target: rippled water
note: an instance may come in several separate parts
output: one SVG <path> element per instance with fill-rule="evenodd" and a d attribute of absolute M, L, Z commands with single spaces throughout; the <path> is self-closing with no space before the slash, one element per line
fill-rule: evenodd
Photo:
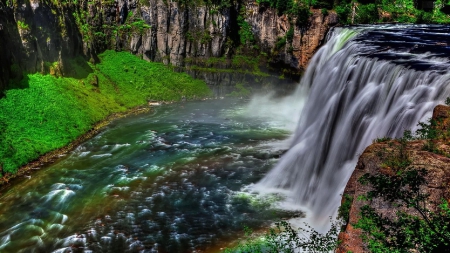
<path fill-rule="evenodd" d="M 242 190 L 244 186 L 257 182 L 273 165 L 283 151 L 281 145 L 273 145 L 288 137 L 285 122 L 249 116 L 242 101 L 218 100 L 159 106 L 151 113 L 132 116 L 115 121 L 100 134 L 51 166 L 42 169 L 3 192 L 0 199 L 0 252 L 139 252 L 189 252 L 202 251 L 225 245 L 229 241 L 237 238 L 243 226 L 260 227 L 286 214 L 269 207 L 278 198 L 274 196 L 256 197 Z"/>

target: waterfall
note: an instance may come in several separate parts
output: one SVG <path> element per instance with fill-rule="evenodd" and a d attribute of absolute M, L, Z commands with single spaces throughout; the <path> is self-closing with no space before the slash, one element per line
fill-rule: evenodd
<path fill-rule="evenodd" d="M 341 195 L 361 153 L 378 137 L 400 137 L 406 129 L 415 129 L 419 121 L 423 121 L 430 117 L 434 106 L 443 102 L 450 93 L 450 79 L 448 61 L 448 47 L 439 47 L 435 44 L 446 34 L 440 31 L 441 27 L 431 29 L 418 26 L 410 26 L 404 27 L 392 26 L 390 27 L 359 27 L 346 29 L 340 28 L 331 32 L 328 41 L 316 54 L 311 61 L 299 85 L 300 89 L 310 87 L 290 148 L 275 167 L 255 186 L 255 190 L 274 192 L 285 192 L 290 200 L 308 210 L 308 222 L 312 224 L 325 224 L 331 216 L 335 215 L 341 199 Z"/>

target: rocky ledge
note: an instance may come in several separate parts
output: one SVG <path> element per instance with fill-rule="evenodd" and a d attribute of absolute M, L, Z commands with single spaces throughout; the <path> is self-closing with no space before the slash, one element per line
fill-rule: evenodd
<path fill-rule="evenodd" d="M 385 175 L 389 176 L 398 174 L 398 168 L 386 161 L 399 154 L 399 145 L 402 145 L 401 140 L 380 140 L 380 142 L 373 144 L 366 148 L 360 157 L 356 167 L 351 177 L 348 182 L 343 195 L 342 205 L 349 207 L 348 212 L 344 215 L 347 219 L 347 224 L 339 236 L 340 244 L 336 252 L 341 253 L 354 252 L 369 252 L 368 244 L 362 239 L 365 233 L 361 229 L 357 228 L 357 224 L 361 217 L 361 208 L 367 205 L 373 209 L 384 218 L 395 220 L 398 211 L 402 211 L 408 214 L 420 217 L 416 210 L 399 205 L 395 202 L 389 202 L 380 196 L 371 199 L 363 198 L 374 188 L 370 185 L 362 184 L 359 179 L 364 175 Z M 419 169 L 426 169 L 425 179 L 425 183 L 420 186 L 420 193 L 427 197 L 424 202 L 424 207 L 433 212 L 437 211 L 443 200 L 450 201 L 450 161 L 449 157 L 450 145 L 448 138 L 450 107 L 439 105 L 434 109 L 432 119 L 437 123 L 435 127 L 440 134 L 437 139 L 405 141 L 403 153 L 407 155 L 408 163 L 402 170 Z M 428 152 L 426 147 L 431 144 L 435 149 Z"/>

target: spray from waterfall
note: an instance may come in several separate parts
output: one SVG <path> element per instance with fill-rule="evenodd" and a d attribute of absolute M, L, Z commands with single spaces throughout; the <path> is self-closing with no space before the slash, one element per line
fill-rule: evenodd
<path fill-rule="evenodd" d="M 302 109 L 290 148 L 275 167 L 254 187 L 256 191 L 283 192 L 292 203 L 297 204 L 308 210 L 308 222 L 317 227 L 326 227 L 330 216 L 335 215 L 345 186 L 356 164 L 359 155 L 375 138 L 385 136 L 400 137 L 406 129 L 414 129 L 418 122 L 427 118 L 436 104 L 443 101 L 450 93 L 450 77 L 447 57 L 442 56 L 448 52 L 430 52 L 425 50 L 427 43 L 436 43 L 428 38 L 442 34 L 438 27 L 424 35 L 422 27 L 408 27 L 400 29 L 396 26 L 384 28 L 359 27 L 354 29 L 336 29 L 330 34 L 328 42 L 316 53 L 299 85 L 299 90 L 309 87 L 309 93 Z M 405 39 L 396 36 L 399 30 L 408 34 L 401 34 Z M 293 98 L 288 98 L 285 102 L 293 101 Z"/>
<path fill-rule="evenodd" d="M 307 71 L 301 82 L 297 87 L 294 93 L 288 96 L 281 98 L 278 97 L 273 93 L 261 95 L 260 94 L 253 96 L 246 108 L 247 114 L 252 117 L 266 118 L 270 120 L 276 119 L 277 122 L 284 122 L 285 124 L 283 128 L 294 133 L 300 116 L 308 95 L 311 81 L 316 74 L 314 71 Z M 348 40 L 357 34 L 357 30 L 343 29 L 338 28 L 330 32 L 327 38 L 334 41 L 331 43 L 327 43 L 314 57 L 315 61 L 313 62 L 318 66 L 322 66 L 328 59 L 332 55 L 338 51 L 344 44 Z M 309 70 L 314 69 L 315 68 L 309 68 Z"/>

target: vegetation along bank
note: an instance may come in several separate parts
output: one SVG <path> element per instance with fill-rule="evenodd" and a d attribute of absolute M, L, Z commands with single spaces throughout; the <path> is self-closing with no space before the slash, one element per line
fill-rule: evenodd
<path fill-rule="evenodd" d="M 15 174 L 19 167 L 53 150 L 66 146 L 78 137 L 91 129 L 95 123 L 105 119 L 108 115 L 119 112 L 124 112 L 132 108 L 146 104 L 151 100 L 164 101 L 177 101 L 183 98 L 190 99 L 197 99 L 211 95 L 210 90 L 203 81 L 194 79 L 185 73 L 176 73 L 160 63 L 150 63 L 126 52 L 106 51 L 99 55 L 100 63 L 95 65 L 86 63 L 83 59 L 79 58 L 71 62 L 73 77 L 58 77 L 48 74 L 28 74 L 20 83 L 20 88 L 6 90 L 4 97 L 0 101 L 0 167 L 1 176 Z"/>

